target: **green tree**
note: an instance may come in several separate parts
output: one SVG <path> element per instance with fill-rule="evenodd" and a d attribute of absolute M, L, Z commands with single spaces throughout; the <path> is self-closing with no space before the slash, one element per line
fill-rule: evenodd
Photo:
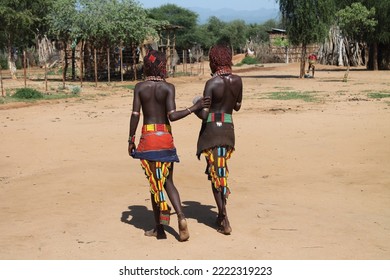
<path fill-rule="evenodd" d="M 209 33 L 212 37 L 212 43 L 211 45 L 215 44 L 219 39 L 224 37 L 229 35 L 225 33 L 226 31 L 226 23 L 222 21 L 218 18 L 214 16 L 213 16 L 209 18 L 207 23 L 206 24 L 206 28 Z"/>
<path fill-rule="evenodd" d="M 49 25 L 49 35 L 59 41 L 63 44 L 64 53 L 67 53 L 68 46 L 71 41 L 80 34 L 82 28 L 77 25 L 78 16 L 79 12 L 76 8 L 78 4 L 78 0 L 58 0 L 54 2 L 51 12 L 47 16 L 47 21 Z M 68 60 L 64 58 L 63 63 L 63 70 L 62 74 L 64 82 L 67 74 L 68 64 Z"/>
<path fill-rule="evenodd" d="M 197 25 L 197 26 L 194 31 L 194 35 L 196 39 L 195 43 L 196 42 L 199 45 L 204 49 L 208 49 L 213 45 L 215 41 L 212 34 L 207 30 L 207 25 L 205 24 L 201 25 Z"/>
<path fill-rule="evenodd" d="M 225 34 L 229 39 L 232 49 L 236 51 L 237 52 L 241 52 L 243 49 L 245 45 L 247 40 L 246 33 L 247 26 L 243 20 L 235 20 L 226 24 L 225 30 Z"/>
<path fill-rule="evenodd" d="M 368 10 L 365 6 L 358 2 L 350 4 L 352 6 L 348 6 L 343 9 L 339 10 L 336 14 L 338 20 L 338 24 L 343 33 L 347 36 L 360 42 L 370 33 L 374 31 L 378 21 L 374 19 L 375 13 L 375 7 Z"/>
<path fill-rule="evenodd" d="M 269 40 L 269 35 L 267 31 L 273 30 L 271 29 L 274 28 L 281 28 L 280 23 L 273 19 L 271 19 L 261 24 L 251 24 L 247 25 L 246 34 L 246 38 L 251 41 L 255 43 L 261 43 L 268 42 Z"/>
<path fill-rule="evenodd" d="M 148 18 L 146 11 L 135 0 L 57 0 L 54 5 L 52 11 L 48 17 L 51 32 L 57 39 L 62 41 L 66 52 L 69 44 L 75 45 L 80 40 L 88 41 L 92 46 L 97 48 L 124 45 L 136 45 L 141 44 L 144 40 L 150 36 L 157 36 L 156 29 L 158 25 L 163 24 L 152 19 Z M 64 71 L 64 78 L 65 78 L 67 67 L 67 60 L 65 60 Z"/>
<path fill-rule="evenodd" d="M 339 10 L 336 14 L 338 26 L 339 26 L 341 30 L 343 35 L 349 39 L 357 42 L 361 44 L 365 45 L 364 38 L 366 38 L 374 31 L 376 26 L 378 22 L 374 19 L 375 13 L 375 7 L 368 10 L 365 6 L 360 3 L 356 2 L 351 4 L 351 6 L 347 6 L 343 9 Z M 348 61 L 348 70 L 349 72 L 351 50 L 350 52 L 348 45 L 346 46 Z"/>
<path fill-rule="evenodd" d="M 309 44 L 322 42 L 328 33 L 335 12 L 333 0 L 312 1 L 304 0 L 279 0 L 279 7 L 289 40 L 294 45 L 301 45 L 302 49 L 301 55 L 300 74 L 301 79 L 304 75 L 305 71 L 306 49 Z"/>
<path fill-rule="evenodd" d="M 367 67 L 372 70 L 385 69 L 390 69 L 390 1 L 376 0 L 340 0 L 336 1 L 338 9 L 343 9 L 347 6 L 351 6 L 351 4 L 356 2 L 360 3 L 365 6 L 369 10 L 375 7 L 375 14 L 374 18 L 378 23 L 375 27 L 374 31 L 366 34 L 363 39 L 369 46 L 369 59 Z"/>
<path fill-rule="evenodd" d="M 66 43 L 70 38 L 79 32 L 76 25 L 78 13 L 76 9 L 77 0 L 58 0 L 53 3 L 52 11 L 47 15 L 47 21 L 49 25 L 49 35 L 55 37 L 55 39 L 63 41 Z"/>
<path fill-rule="evenodd" d="M 209 48 L 218 43 L 222 42 L 231 46 L 232 50 L 241 48 L 245 44 L 246 40 L 245 33 L 246 35 L 246 27 L 245 22 L 240 20 L 236 20 L 231 22 L 225 22 L 214 16 L 213 16 L 208 19 L 207 23 L 203 25 L 203 31 L 207 33 L 208 41 L 207 47 Z"/>
<path fill-rule="evenodd" d="M 374 32 L 369 33 L 367 37 L 367 41 L 370 45 L 370 56 L 368 68 L 373 70 L 384 69 L 390 69 L 390 5 L 390 1 L 376 0 L 365 0 L 361 2 L 369 9 L 374 7 L 376 12 L 375 15 L 375 19 L 379 22 L 375 27 Z"/>
<path fill-rule="evenodd" d="M 197 24 L 198 15 L 190 10 L 183 8 L 173 4 L 167 4 L 161 6 L 157 8 L 148 9 L 149 17 L 158 21 L 165 21 L 169 22 L 169 24 L 182 27 L 182 28 L 177 30 L 176 35 L 176 44 L 177 48 L 182 49 L 186 49 L 191 47 L 199 39 L 195 36 L 195 32 Z M 168 34 L 164 34 L 165 37 Z"/>
<path fill-rule="evenodd" d="M 199 40 L 204 48 L 207 49 L 219 42 L 222 41 L 226 42 L 231 45 L 232 49 L 239 52 L 244 48 L 248 41 L 257 44 L 269 41 L 269 36 L 267 32 L 273 28 L 281 25 L 274 20 L 269 20 L 262 24 L 247 24 L 241 20 L 236 20 L 229 22 L 224 22 L 212 15 L 205 24 L 198 26 L 196 33 Z"/>
<path fill-rule="evenodd" d="M 92 40 L 96 46 L 120 44 L 140 43 L 149 36 L 153 35 L 157 35 L 156 28 L 159 23 L 148 18 L 146 11 L 134 0 L 78 0 L 77 9 L 78 13 L 73 30 L 73 36 L 80 36 L 84 39 Z"/>
<path fill-rule="evenodd" d="M 8 58 L 8 64 L 12 77 L 16 79 L 16 67 L 15 63 L 16 53 L 17 50 L 21 51 L 29 46 L 33 45 L 39 31 L 45 26 L 43 18 L 52 4 L 53 0 L 37 0 L 33 1 L 27 0 L 2 0 L 0 3 L 0 47 L 7 50 Z"/>

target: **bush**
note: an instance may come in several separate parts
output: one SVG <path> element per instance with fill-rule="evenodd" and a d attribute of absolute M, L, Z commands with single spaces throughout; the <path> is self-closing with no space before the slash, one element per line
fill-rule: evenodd
<path fill-rule="evenodd" d="M 80 94 L 81 90 L 82 89 L 78 86 L 75 86 L 71 88 L 71 90 L 72 94 L 76 94 L 74 95 Z"/>
<path fill-rule="evenodd" d="M 243 64 L 254 65 L 252 64 L 257 64 L 260 62 L 257 59 L 257 58 L 249 56 L 247 56 L 240 62 Z"/>
<path fill-rule="evenodd" d="M 22 99 L 39 99 L 43 98 L 43 94 L 40 92 L 34 89 L 30 88 L 20 88 L 22 89 L 17 89 L 15 93 L 12 97 Z"/>

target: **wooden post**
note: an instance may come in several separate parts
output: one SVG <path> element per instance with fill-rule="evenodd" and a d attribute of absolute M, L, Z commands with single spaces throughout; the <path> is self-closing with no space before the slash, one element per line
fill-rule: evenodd
<path fill-rule="evenodd" d="M 132 48 L 133 62 L 133 68 L 135 82 L 137 79 L 137 74 L 136 59 L 136 44 L 132 44 Z"/>
<path fill-rule="evenodd" d="M 63 70 L 62 81 L 63 79 L 63 89 L 65 89 L 65 81 L 66 77 L 67 65 L 67 46 L 65 42 L 64 45 L 65 43 L 64 54 Z"/>
<path fill-rule="evenodd" d="M 110 49 L 108 46 L 107 51 L 107 71 L 108 79 L 108 83 L 110 83 Z"/>
<path fill-rule="evenodd" d="M 288 46 L 284 47 L 286 48 L 286 61 L 287 65 L 289 62 L 289 58 L 288 54 L 289 56 L 288 50 Z"/>
<path fill-rule="evenodd" d="M 76 53 L 76 49 L 77 45 L 75 46 L 72 42 L 71 49 L 71 58 L 72 74 L 72 81 L 75 81 L 76 77 L 76 57 L 75 59 Z"/>
<path fill-rule="evenodd" d="M 172 63 L 171 53 L 170 40 L 170 30 L 168 30 L 167 33 L 168 33 L 167 38 L 167 46 L 166 50 L 167 64 L 168 69 L 167 72 L 169 73 L 170 69 L 171 71 Z"/>
<path fill-rule="evenodd" d="M 83 85 L 83 76 L 84 70 L 83 72 L 84 64 L 84 40 L 82 40 L 81 48 L 80 53 L 80 87 L 84 86 Z"/>
<path fill-rule="evenodd" d="M 174 30 L 173 33 L 173 42 L 172 53 L 172 57 L 171 61 L 172 65 L 173 77 L 175 77 L 176 64 L 174 65 L 173 66 L 173 61 L 175 52 L 176 44 L 175 45 L 176 41 L 176 30 Z"/>
<path fill-rule="evenodd" d="M 45 90 L 47 93 L 48 88 L 47 73 L 47 63 L 46 58 L 44 64 L 45 76 L 44 74 L 45 78 Z"/>
<path fill-rule="evenodd" d="M 123 60 L 122 45 L 120 48 L 120 66 L 121 78 L 121 82 L 123 82 Z"/>
<path fill-rule="evenodd" d="M 185 50 L 183 50 L 182 60 L 183 62 L 182 61 L 183 65 L 183 73 L 185 73 L 185 62 L 186 64 L 185 57 Z"/>
<path fill-rule="evenodd" d="M 97 88 L 97 80 L 98 82 L 97 74 L 98 70 L 97 72 L 97 54 L 96 47 L 94 47 L 94 62 L 95 78 L 95 85 Z"/>
<path fill-rule="evenodd" d="M 27 59 L 27 64 L 26 62 L 27 68 L 27 75 L 26 75 L 30 81 L 31 78 L 30 73 L 30 62 L 28 58 Z"/>
<path fill-rule="evenodd" d="M 2 68 L 0 64 L 0 79 L 1 89 L 2 97 L 6 96 L 4 94 L 3 82 L 2 77 Z"/>
<path fill-rule="evenodd" d="M 24 49 L 23 54 L 23 60 L 24 76 L 24 85 L 26 89 L 26 78 L 27 80 L 26 73 L 26 52 Z"/>

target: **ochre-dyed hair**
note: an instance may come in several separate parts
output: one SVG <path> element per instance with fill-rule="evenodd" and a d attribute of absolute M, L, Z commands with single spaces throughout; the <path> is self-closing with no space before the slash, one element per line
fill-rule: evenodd
<path fill-rule="evenodd" d="M 227 70 L 231 69 L 232 63 L 232 53 L 230 48 L 224 45 L 217 45 L 212 47 L 209 53 L 210 68 L 211 68 L 212 73 L 214 73 L 220 70 Z"/>
<path fill-rule="evenodd" d="M 145 57 L 144 58 L 144 72 L 147 77 L 150 76 L 160 77 L 164 79 L 166 76 L 166 64 L 167 62 L 165 54 L 159 51 L 153 50 L 149 50 Z"/>

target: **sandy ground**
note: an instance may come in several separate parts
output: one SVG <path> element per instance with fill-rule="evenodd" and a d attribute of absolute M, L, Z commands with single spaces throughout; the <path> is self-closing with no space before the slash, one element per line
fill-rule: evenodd
<path fill-rule="evenodd" d="M 128 124 L 132 99 L 132 91 L 122 87 L 121 83 L 101 84 L 98 89 L 86 86 L 81 94 L 85 98 L 42 103 L 16 108 L 0 104 L 0 259 L 77 259 L 107 260 L 144 259 L 249 259 L 289 260 L 310 259 L 390 259 L 390 98 L 374 99 L 369 97 L 368 92 L 390 92 L 390 72 L 369 72 L 359 68 L 351 70 L 348 83 L 342 81 L 346 69 L 320 65 L 314 79 L 298 79 L 299 68 L 297 64 L 234 69 L 244 80 L 244 97 L 242 110 L 234 114 L 236 133 L 236 151 L 229 163 L 232 194 L 229 198 L 228 209 L 233 230 L 232 235 L 226 236 L 217 233 L 213 225 L 216 211 L 209 184 L 204 173 L 204 161 L 194 157 L 200 121 L 193 115 L 172 124 L 175 141 L 181 162 L 175 165 L 175 183 L 180 192 L 191 235 L 189 242 L 178 242 L 177 218 L 173 216 L 166 241 L 144 237 L 144 231 L 154 226 L 147 183 L 138 161 L 131 159 L 127 154 Z M 200 76 L 168 78 L 177 88 L 177 108 L 183 108 L 191 103 L 194 96 L 201 94 L 209 74 Z M 316 101 L 290 100 L 271 100 L 269 93 L 283 91 L 306 92 L 316 97 Z"/>

